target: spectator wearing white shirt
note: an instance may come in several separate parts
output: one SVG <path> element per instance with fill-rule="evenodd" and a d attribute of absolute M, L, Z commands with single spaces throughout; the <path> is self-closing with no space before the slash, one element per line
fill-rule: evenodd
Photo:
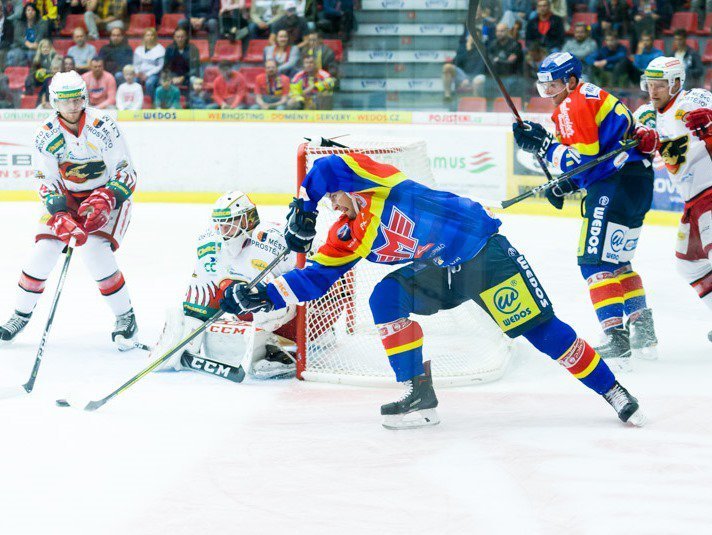
<path fill-rule="evenodd" d="M 126 65 L 122 71 L 125 82 L 119 85 L 116 95 L 116 105 L 118 110 L 138 110 L 142 109 L 144 97 L 143 89 L 140 84 L 135 81 L 136 75 L 133 65 Z"/>
<path fill-rule="evenodd" d="M 152 96 L 154 94 L 159 81 L 159 75 L 164 66 L 165 48 L 158 41 L 156 28 L 147 28 L 144 34 L 143 44 L 137 47 L 134 52 L 133 63 L 137 79 L 145 85 L 145 93 Z"/>

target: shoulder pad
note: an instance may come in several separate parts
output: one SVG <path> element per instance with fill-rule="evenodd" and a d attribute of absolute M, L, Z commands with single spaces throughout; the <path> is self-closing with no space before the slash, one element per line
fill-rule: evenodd
<path fill-rule="evenodd" d="M 695 88 L 685 93 L 681 98 L 679 107 L 688 111 L 702 107 L 707 108 L 712 107 L 712 94 L 707 90 L 699 88 Z"/>
<path fill-rule="evenodd" d="M 66 144 L 64 137 L 62 133 L 58 121 L 55 119 L 49 120 L 36 130 L 34 140 L 35 146 L 38 151 L 56 155 L 62 151 Z"/>
<path fill-rule="evenodd" d="M 583 83 L 580 88 L 580 92 L 583 96 L 587 98 L 598 99 L 600 98 L 601 88 L 593 84 L 589 83 Z"/>
<path fill-rule="evenodd" d="M 109 148 L 113 148 L 114 140 L 121 136 L 118 128 L 114 120 L 107 114 L 98 112 L 100 110 L 87 109 L 87 116 L 84 128 L 94 137 L 101 141 L 105 145 Z"/>

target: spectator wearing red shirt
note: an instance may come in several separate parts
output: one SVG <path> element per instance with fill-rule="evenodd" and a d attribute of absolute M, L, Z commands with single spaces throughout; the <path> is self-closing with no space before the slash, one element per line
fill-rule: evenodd
<path fill-rule="evenodd" d="M 245 79 L 239 72 L 232 70 L 230 61 L 222 61 L 219 65 L 220 73 L 214 81 L 213 98 L 214 102 L 219 105 L 220 109 L 244 109 L 247 92 L 247 84 Z"/>
<path fill-rule="evenodd" d="M 527 23 L 525 37 L 527 49 L 533 44 L 537 43 L 546 49 L 550 53 L 559 51 L 563 45 L 565 36 L 565 30 L 562 18 L 552 13 L 549 0 L 538 0 L 536 9 L 537 13 L 537 17 L 531 18 Z"/>
<path fill-rule="evenodd" d="M 268 59 L 265 63 L 265 72 L 257 76 L 255 82 L 255 96 L 256 104 L 252 106 L 252 109 L 258 109 L 267 110 L 271 109 L 284 110 L 288 99 L 290 87 L 290 79 L 285 75 L 279 74 L 276 61 L 272 59 Z"/>
<path fill-rule="evenodd" d="M 89 96 L 89 106 L 100 109 L 114 109 L 116 105 L 116 82 L 112 74 L 104 70 L 103 59 L 96 57 L 90 61 L 90 70 L 82 76 L 87 85 L 87 89 Z"/>

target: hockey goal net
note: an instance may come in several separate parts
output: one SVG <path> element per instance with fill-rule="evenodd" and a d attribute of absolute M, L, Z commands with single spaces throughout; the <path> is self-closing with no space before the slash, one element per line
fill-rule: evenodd
<path fill-rule="evenodd" d="M 402 266 L 381 265 L 362 260 L 333 285 L 324 297 L 298 307 L 297 372 L 300 379 L 315 381 L 369 386 L 395 384 L 395 380 L 370 311 L 369 298 L 374 287 L 387 273 Z M 472 301 L 453 309 L 440 312 L 432 316 L 411 316 L 422 325 L 424 333 L 424 359 L 431 360 L 435 384 L 456 386 L 497 380 L 504 373 L 512 347 L 510 340 L 502 334 L 493 321 Z M 348 149 L 301 144 L 298 151 L 298 190 L 306 174 L 316 159 L 333 154 L 360 152 L 379 162 L 394 165 L 410 178 L 431 186 L 435 185 L 424 141 L 412 140 L 373 141 L 350 138 L 344 142 Z M 322 201 L 319 212 L 314 250 L 325 240 L 328 229 L 340 214 L 333 211 L 328 202 Z M 304 267 L 306 259 L 302 254 L 298 266 Z"/>

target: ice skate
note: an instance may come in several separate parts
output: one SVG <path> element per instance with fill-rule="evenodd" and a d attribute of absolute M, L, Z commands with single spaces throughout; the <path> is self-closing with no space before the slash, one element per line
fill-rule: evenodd
<path fill-rule="evenodd" d="M 646 422 L 646 418 L 640 409 L 637 399 L 631 395 L 627 390 L 616 381 L 612 388 L 603 395 L 604 399 L 615 409 L 621 421 L 639 427 L 643 426 Z"/>
<path fill-rule="evenodd" d="M 437 425 L 440 421 L 436 409 L 438 402 L 433 387 L 429 361 L 424 363 L 425 373 L 412 378 L 403 383 L 406 389 L 405 393 L 398 401 L 386 404 L 381 406 L 381 413 L 384 417 L 382 425 L 386 428 L 395 430 L 402 429 L 416 428 Z"/>
<path fill-rule="evenodd" d="M 116 317 L 116 321 L 112 335 L 112 341 L 116 344 L 119 351 L 127 351 L 139 347 L 140 345 L 136 336 L 138 332 L 138 330 L 133 309 L 130 309 L 129 311 Z"/>
<path fill-rule="evenodd" d="M 648 308 L 644 308 L 636 320 L 627 324 L 630 332 L 630 344 L 632 355 L 638 358 L 653 360 L 657 359 L 657 347 L 658 341 L 655 333 L 652 310 Z"/>
<path fill-rule="evenodd" d="M 0 343 L 9 343 L 13 341 L 16 335 L 20 333 L 27 325 L 33 313 L 25 314 L 15 311 L 12 316 L 4 325 L 0 326 Z"/>
<path fill-rule="evenodd" d="M 616 371 L 631 371 L 631 348 L 629 332 L 626 326 L 621 326 L 608 331 L 606 342 L 595 348 L 596 350 L 609 366 Z"/>
<path fill-rule="evenodd" d="M 291 378 L 296 376 L 296 361 L 292 355 L 278 346 L 270 344 L 266 344 L 265 348 L 267 353 L 265 357 L 254 364 L 252 368 L 252 373 L 256 379 L 278 379 Z"/>

